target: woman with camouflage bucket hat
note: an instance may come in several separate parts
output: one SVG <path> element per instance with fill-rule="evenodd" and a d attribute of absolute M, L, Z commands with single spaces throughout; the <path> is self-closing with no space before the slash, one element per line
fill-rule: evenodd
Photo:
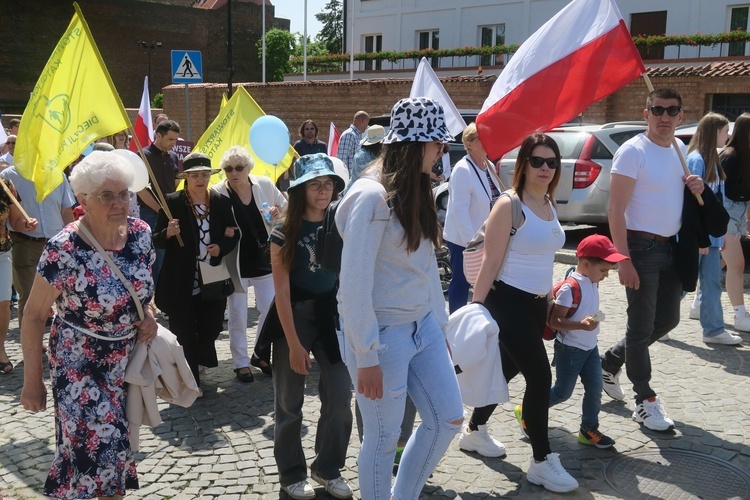
<path fill-rule="evenodd" d="M 360 496 L 365 500 L 389 498 L 416 499 L 463 422 L 463 410 L 458 385 L 442 330 L 448 320 L 434 250 L 440 245 L 440 230 L 429 175 L 450 136 L 440 104 L 427 98 L 401 99 L 392 109 L 389 133 L 383 141 L 383 151 L 373 165 L 349 190 L 337 208 L 336 222 L 344 241 L 338 298 L 344 336 L 342 349 L 352 379 L 357 389 L 357 401 L 363 417 L 364 437 L 359 459 Z M 391 475 L 407 393 L 419 411 L 422 422 L 406 444 L 393 487 Z"/>

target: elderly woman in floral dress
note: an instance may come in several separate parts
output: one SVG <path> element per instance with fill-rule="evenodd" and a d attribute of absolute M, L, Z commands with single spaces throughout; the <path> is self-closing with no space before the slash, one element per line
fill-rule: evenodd
<path fill-rule="evenodd" d="M 43 493 L 58 498 L 121 498 L 128 489 L 138 488 L 135 463 L 129 440 L 129 428 L 125 413 L 126 387 L 124 376 L 130 353 L 137 342 L 151 342 L 158 330 L 150 304 L 154 289 L 151 268 L 155 256 L 148 224 L 128 217 L 129 187 L 133 180 L 132 170 L 119 156 L 95 151 L 74 168 L 69 181 L 86 213 L 79 221 L 70 224 L 47 242 L 39 263 L 34 283 L 26 306 L 21 338 L 24 357 L 24 385 L 21 397 L 22 407 L 33 412 L 46 409 L 46 391 L 43 379 L 42 342 L 50 306 L 55 302 L 57 311 L 50 330 L 49 359 L 55 414 L 56 440 L 55 454 Z M 140 322 L 134 298 L 79 226 L 84 226 L 101 245 L 133 287 L 145 313 L 145 318 Z"/>

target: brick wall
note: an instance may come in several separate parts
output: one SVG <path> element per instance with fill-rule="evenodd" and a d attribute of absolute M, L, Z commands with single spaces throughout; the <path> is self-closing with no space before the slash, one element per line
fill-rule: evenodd
<path fill-rule="evenodd" d="M 316 122 L 319 128 L 319 140 L 327 141 L 329 122 L 333 121 L 340 132 L 348 127 L 355 112 L 361 109 L 373 116 L 389 113 L 392 105 L 399 99 L 409 95 L 413 79 L 399 79 L 291 82 L 261 84 L 257 83 L 242 84 L 265 112 L 277 116 L 286 123 L 295 141 L 299 125 L 308 118 Z M 710 77 L 686 76 L 682 77 L 653 77 L 652 82 L 655 87 L 669 86 L 678 89 L 682 95 L 685 112 L 684 123 L 696 122 L 710 110 L 710 96 L 715 93 L 747 93 L 750 88 L 750 76 Z M 638 79 L 621 90 L 591 106 L 583 114 L 583 122 L 600 123 L 618 121 L 641 120 L 648 92 L 644 80 Z M 225 85 L 207 85 L 191 86 L 190 95 L 191 125 L 191 139 L 196 141 L 218 113 L 222 94 L 227 90 Z M 441 77 L 441 81 L 459 109 L 480 109 L 494 82 L 495 76 Z M 185 126 L 185 92 L 183 86 L 171 86 L 164 89 L 164 111 Z"/>
<path fill-rule="evenodd" d="M 226 7 L 209 10 L 132 0 L 78 0 L 79 4 L 123 102 L 126 107 L 138 107 L 145 78 L 148 72 L 148 55 L 137 41 L 161 41 L 162 45 L 151 58 L 151 96 L 171 82 L 171 50 L 202 50 L 204 81 L 221 82 L 227 80 Z M 4 113 L 22 113 L 30 93 L 50 55 L 69 23 L 74 13 L 71 3 L 58 0 L 4 1 L 2 16 L 6 29 L 0 30 L 0 110 Z M 261 81 L 256 44 L 261 37 L 262 8 L 252 3 L 234 2 L 233 19 L 233 60 L 235 81 Z M 267 4 L 267 29 L 271 28 L 274 18 L 272 5 Z"/>

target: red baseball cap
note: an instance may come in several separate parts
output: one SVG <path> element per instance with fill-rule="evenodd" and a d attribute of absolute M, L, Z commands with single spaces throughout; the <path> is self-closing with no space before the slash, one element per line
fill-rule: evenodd
<path fill-rule="evenodd" d="M 583 239 L 578 245 L 576 255 L 579 258 L 583 257 L 598 258 L 611 263 L 616 263 L 630 258 L 618 253 L 612 241 L 604 235 L 594 234 Z"/>

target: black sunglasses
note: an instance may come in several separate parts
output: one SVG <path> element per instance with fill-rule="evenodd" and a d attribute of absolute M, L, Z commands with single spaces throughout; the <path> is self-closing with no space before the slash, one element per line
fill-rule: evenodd
<path fill-rule="evenodd" d="M 540 168 L 546 163 L 549 168 L 554 170 L 560 165 L 560 161 L 555 157 L 546 158 L 534 156 L 529 157 L 529 162 L 532 167 L 536 169 Z"/>
<path fill-rule="evenodd" d="M 228 165 L 223 168 L 223 169 L 226 173 L 230 173 L 233 171 L 242 172 L 246 167 L 246 165 L 242 165 L 234 166 Z"/>
<path fill-rule="evenodd" d="M 681 106 L 671 106 L 667 107 L 659 106 L 651 106 L 649 109 L 653 115 L 659 117 L 663 115 L 665 110 L 670 117 L 674 117 L 678 115 L 681 110 Z"/>

